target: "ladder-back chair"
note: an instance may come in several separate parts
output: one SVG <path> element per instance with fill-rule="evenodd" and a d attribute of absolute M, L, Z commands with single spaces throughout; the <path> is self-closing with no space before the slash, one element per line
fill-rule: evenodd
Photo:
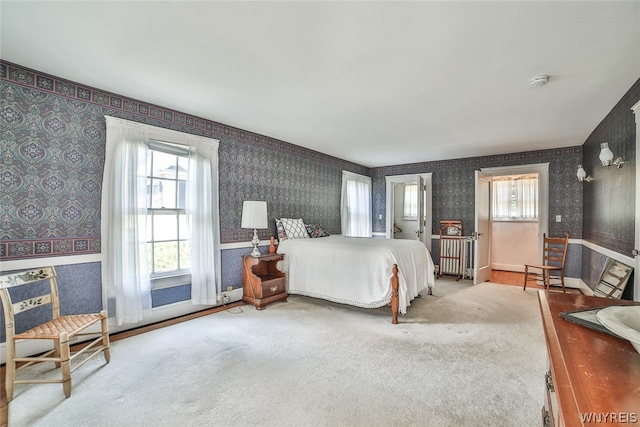
<path fill-rule="evenodd" d="M 523 290 L 526 290 L 527 282 L 531 281 L 543 283 L 544 287 L 548 290 L 554 280 L 555 284 L 559 283 L 562 287 L 563 292 L 566 292 L 564 281 L 564 269 L 568 245 L 569 236 L 568 234 L 563 237 L 547 237 L 545 232 L 543 236 L 543 257 L 542 264 L 525 264 L 524 285 Z"/>
<path fill-rule="evenodd" d="M 14 385 L 28 383 L 62 383 L 65 396 L 69 397 L 71 393 L 71 373 L 95 355 L 102 352 L 108 364 L 110 357 L 110 346 L 108 332 L 106 311 L 102 309 L 100 313 L 60 316 L 59 297 L 54 266 L 26 271 L 0 275 L 0 297 L 3 306 L 6 334 L 6 380 L 5 384 L 8 403 L 13 399 Z M 15 333 L 15 317 L 34 308 L 43 306 L 51 304 L 52 319 L 21 333 Z M 16 371 L 41 362 L 54 362 L 57 368 L 61 368 L 61 379 L 24 380 L 16 379 Z M 53 342 L 53 349 L 39 356 L 16 357 L 16 342 L 26 340 L 49 340 Z M 92 340 L 80 344 L 71 352 L 70 341 L 81 336 L 94 336 Z M 18 294 L 31 293 L 25 300 L 13 302 L 11 293 Z M 71 363 L 74 359 L 82 354 L 86 356 L 72 368 Z M 93 332 L 86 329 L 95 324 L 100 324 L 100 331 Z M 34 283 L 47 280 L 50 286 L 43 283 L 46 290 L 43 295 L 42 286 Z M 19 286 L 32 285 L 19 290 L 15 289 Z M 33 295 L 36 291 L 40 295 Z"/>

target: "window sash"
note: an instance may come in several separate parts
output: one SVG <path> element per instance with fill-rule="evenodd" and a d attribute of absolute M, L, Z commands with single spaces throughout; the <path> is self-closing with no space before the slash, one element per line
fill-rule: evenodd
<path fill-rule="evenodd" d="M 167 143 L 156 141 L 150 141 L 149 148 L 151 154 L 148 165 L 147 176 L 148 193 L 147 204 L 147 220 L 148 230 L 147 247 L 151 279 L 165 278 L 172 276 L 178 276 L 190 273 L 189 235 L 187 213 L 185 207 L 186 187 L 187 181 L 179 178 L 180 157 L 188 159 L 188 150 L 182 147 Z M 169 156 L 174 156 L 165 173 L 158 173 L 155 163 L 156 153 L 162 153 Z M 163 248 L 171 248 L 173 253 L 169 255 L 169 259 L 164 258 L 164 262 L 170 262 L 175 268 L 162 269 L 163 260 L 159 259 L 157 251 Z M 171 224 L 173 218 L 167 218 L 170 216 L 175 217 L 175 224 Z M 165 199 L 164 194 L 165 188 L 169 193 Z M 172 246 L 171 244 L 175 245 L 175 253 Z"/>

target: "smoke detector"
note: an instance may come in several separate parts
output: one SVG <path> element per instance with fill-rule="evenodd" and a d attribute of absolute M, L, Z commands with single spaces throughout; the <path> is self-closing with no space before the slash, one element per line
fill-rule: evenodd
<path fill-rule="evenodd" d="M 536 87 L 542 86 L 547 83 L 549 79 L 549 75 L 541 75 L 531 78 L 530 82 L 530 86 L 535 87 Z"/>

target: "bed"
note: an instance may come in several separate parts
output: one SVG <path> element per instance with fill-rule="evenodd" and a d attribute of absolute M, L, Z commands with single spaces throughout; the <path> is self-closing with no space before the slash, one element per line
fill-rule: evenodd
<path fill-rule="evenodd" d="M 364 308 L 377 308 L 391 304 L 392 323 L 398 323 L 398 313 L 405 314 L 410 303 L 422 291 L 426 289 L 430 295 L 434 280 L 434 266 L 430 255 L 423 243 L 413 240 L 349 237 L 334 235 L 320 238 L 302 238 L 281 240 L 276 251 L 285 256 L 280 269 L 287 274 L 288 293 L 313 297 Z"/>

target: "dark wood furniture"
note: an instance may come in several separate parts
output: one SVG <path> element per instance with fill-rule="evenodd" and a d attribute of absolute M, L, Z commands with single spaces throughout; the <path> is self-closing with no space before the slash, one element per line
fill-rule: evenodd
<path fill-rule="evenodd" d="M 260 310 L 264 309 L 267 304 L 277 301 L 286 301 L 288 295 L 286 291 L 285 278 L 285 274 L 276 268 L 277 263 L 284 259 L 284 255 L 277 254 L 265 254 L 258 257 L 247 255 L 243 256 L 243 302 L 255 305 L 256 309 Z"/>
<path fill-rule="evenodd" d="M 544 291 L 539 291 L 538 295 L 549 359 L 549 370 L 546 375 L 547 390 L 543 410 L 543 426 L 572 426 L 632 424 L 640 422 L 640 355 L 628 341 L 572 323 L 560 317 L 558 313 L 582 309 L 619 305 L 639 305 L 630 301 L 608 299 L 575 294 Z"/>

